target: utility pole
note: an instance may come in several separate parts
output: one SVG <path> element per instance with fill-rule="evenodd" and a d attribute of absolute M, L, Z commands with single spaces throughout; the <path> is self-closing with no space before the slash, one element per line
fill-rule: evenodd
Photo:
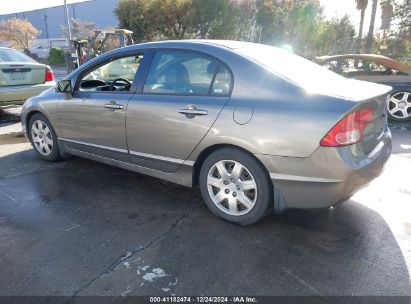
<path fill-rule="evenodd" d="M 68 51 L 65 55 L 65 57 L 67 72 L 68 73 L 72 72 L 73 68 L 73 63 L 71 55 L 72 53 L 72 43 L 71 45 L 72 38 L 70 21 L 69 16 L 68 8 L 67 4 L 67 0 L 64 0 L 64 12 L 65 16 L 67 33 L 66 37 L 67 41 Z M 77 65 L 78 63 L 78 56 L 77 58 Z"/>
<path fill-rule="evenodd" d="M 50 49 L 51 47 L 50 41 L 49 37 L 48 24 L 48 19 L 47 21 L 48 15 L 44 14 L 43 17 L 45 23 L 46 35 L 48 46 Z"/>
<path fill-rule="evenodd" d="M 71 52 L 71 42 L 72 38 L 71 33 L 71 28 L 69 16 L 67 2 L 67 0 L 64 0 L 64 9 L 66 25 L 67 33 L 66 39 L 67 37 L 67 43 L 70 54 Z"/>

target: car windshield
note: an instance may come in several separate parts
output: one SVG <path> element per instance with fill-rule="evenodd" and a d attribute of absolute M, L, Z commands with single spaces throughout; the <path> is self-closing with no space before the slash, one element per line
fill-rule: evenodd
<path fill-rule="evenodd" d="M 28 56 L 16 50 L 10 49 L 0 49 L 0 62 L 35 62 L 35 60 L 34 60 Z"/>
<path fill-rule="evenodd" d="M 252 44 L 243 48 L 237 49 L 237 51 L 263 66 L 270 71 L 303 88 L 310 92 L 318 92 L 321 87 L 332 86 L 346 80 L 345 78 L 311 61 L 281 49 L 269 46 L 256 44 Z"/>

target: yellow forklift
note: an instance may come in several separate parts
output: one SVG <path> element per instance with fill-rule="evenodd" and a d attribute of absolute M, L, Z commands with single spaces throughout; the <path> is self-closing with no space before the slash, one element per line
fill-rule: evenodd
<path fill-rule="evenodd" d="M 89 60 L 93 58 L 102 54 L 107 51 L 107 43 L 109 39 L 113 37 L 118 39 L 118 46 L 122 47 L 134 44 L 132 36 L 133 32 L 129 30 L 123 29 L 116 29 L 112 30 L 98 30 L 94 31 L 94 35 L 86 40 L 70 40 L 70 50 L 66 57 L 66 63 L 67 73 L 71 72 Z"/>

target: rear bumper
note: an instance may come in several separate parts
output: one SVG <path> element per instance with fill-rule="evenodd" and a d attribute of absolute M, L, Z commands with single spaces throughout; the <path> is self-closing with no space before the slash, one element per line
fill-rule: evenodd
<path fill-rule="evenodd" d="M 347 200 L 357 191 L 367 185 L 374 179 L 380 175 L 391 153 L 392 147 L 390 131 L 387 129 L 383 135 L 380 142 L 371 152 L 366 155 L 359 153 L 354 146 L 339 148 L 319 147 L 309 158 L 295 158 L 257 155 L 270 172 L 270 176 L 274 186 L 275 196 L 277 200 L 275 208 L 278 212 L 285 208 L 326 208 Z"/>
<path fill-rule="evenodd" d="M 51 81 L 43 84 L 32 85 L 12 86 L 4 86 L 0 87 L 0 105 L 11 104 L 23 103 L 26 99 L 40 94 L 44 91 L 54 86 L 56 82 Z"/>

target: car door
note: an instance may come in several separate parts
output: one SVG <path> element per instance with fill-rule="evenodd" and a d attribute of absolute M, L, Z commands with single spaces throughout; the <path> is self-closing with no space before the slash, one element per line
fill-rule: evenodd
<path fill-rule="evenodd" d="M 123 161 L 129 161 L 125 124 L 127 103 L 136 89 L 135 76 L 142 58 L 143 54 L 130 54 L 117 58 L 111 59 L 87 70 L 79 76 L 71 98 L 61 101 L 59 105 L 59 123 L 62 135 L 61 139 L 68 148 Z"/>
<path fill-rule="evenodd" d="M 131 161 L 138 165 L 166 172 L 174 172 L 180 167 L 210 129 L 223 107 L 229 99 L 232 86 L 232 74 L 228 67 L 218 60 L 198 52 L 181 50 L 157 50 L 154 55 L 143 87 L 141 88 L 141 92 L 134 95 L 128 104 L 126 124 L 127 128 L 127 139 Z"/>

